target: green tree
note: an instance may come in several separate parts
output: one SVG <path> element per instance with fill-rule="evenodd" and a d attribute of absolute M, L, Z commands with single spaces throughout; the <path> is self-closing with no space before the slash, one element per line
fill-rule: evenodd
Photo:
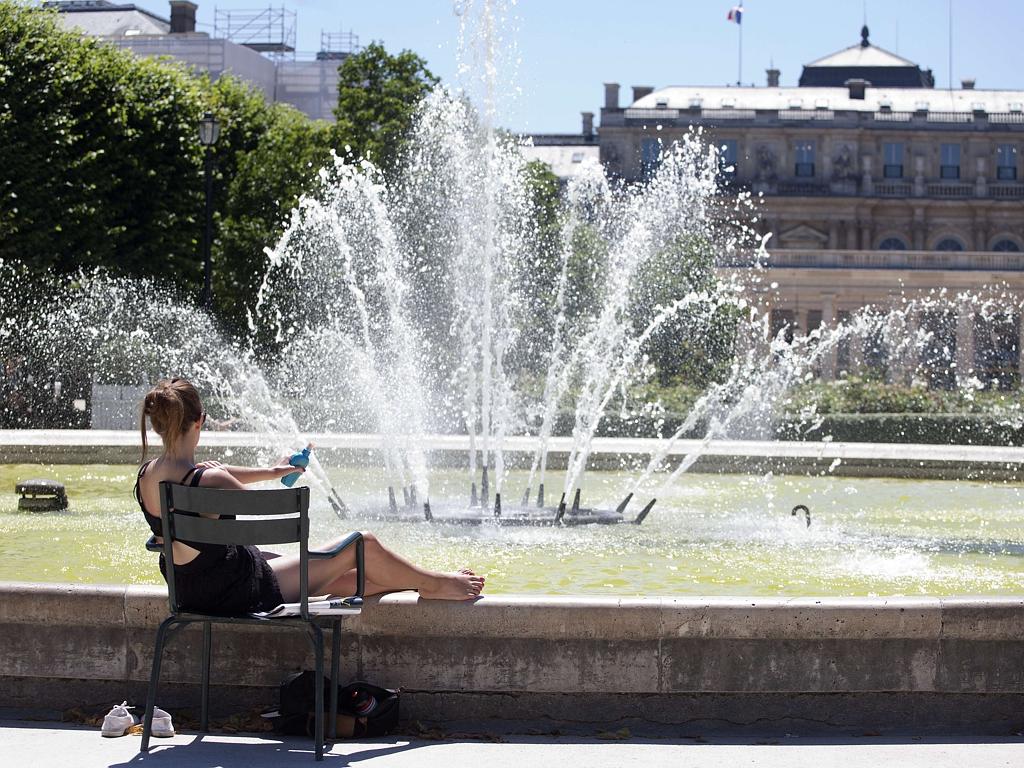
<path fill-rule="evenodd" d="M 0 0 L 0 144 L 6 156 L 0 166 L 0 259 L 20 262 L 37 275 L 50 269 L 58 274 L 102 267 L 114 274 L 169 277 L 187 293 L 198 295 L 202 279 L 201 241 L 204 210 L 203 148 L 198 142 L 197 121 L 210 110 L 222 122 L 220 141 L 211 149 L 214 172 L 214 291 L 216 312 L 232 330 L 244 330 L 246 309 L 253 305 L 265 264 L 264 248 L 280 237 L 287 214 L 328 156 L 336 137 L 329 123 L 312 121 L 288 105 L 267 105 L 261 91 L 225 75 L 214 83 L 169 60 L 144 59 L 58 27 L 52 12 Z"/>
<path fill-rule="evenodd" d="M 731 364 L 739 311 L 730 304 L 713 307 L 703 301 L 690 308 L 681 309 L 660 326 L 647 343 L 645 350 L 656 369 L 658 384 L 684 383 L 702 388 L 726 375 Z M 645 266 L 638 286 L 632 298 L 634 325 L 638 333 L 653 319 L 660 307 L 666 307 L 693 292 L 715 293 L 718 281 L 715 269 L 714 243 L 701 234 L 685 235 L 670 247 L 654 255 Z"/>
<path fill-rule="evenodd" d="M 203 109 L 202 85 L 180 70 L 154 61 L 140 60 L 113 48 L 58 28 L 52 14 L 5 0 L 0 1 L 0 143 L 6 156 L 0 167 L 0 258 L 22 260 L 35 270 L 51 268 L 61 271 L 105 265 L 130 273 L 147 274 L 170 271 L 196 277 L 196 212 L 201 211 L 199 142 L 191 138 Z"/>
<path fill-rule="evenodd" d="M 384 169 L 391 168 L 399 156 L 402 143 L 409 131 L 419 103 L 439 81 L 427 68 L 425 60 L 407 49 L 396 55 L 389 55 L 382 45 L 375 42 L 343 61 L 339 68 L 338 104 L 335 110 L 337 138 L 340 144 L 347 144 L 355 157 L 368 159 Z"/>
<path fill-rule="evenodd" d="M 328 122 L 311 120 L 294 107 L 284 104 L 267 104 L 261 92 L 235 78 L 223 76 L 212 84 L 204 79 L 210 106 L 222 123 L 221 137 L 214 147 L 214 184 L 215 236 L 212 250 L 214 303 L 217 315 L 231 331 L 245 332 L 247 312 L 254 305 L 266 264 L 265 248 L 274 246 L 287 224 L 287 215 L 310 185 L 320 168 L 328 163 L 335 138 L 332 126 Z"/>

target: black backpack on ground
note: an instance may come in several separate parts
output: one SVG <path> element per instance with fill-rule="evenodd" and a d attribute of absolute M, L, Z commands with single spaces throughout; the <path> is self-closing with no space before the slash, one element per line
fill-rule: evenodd
<path fill-rule="evenodd" d="M 362 681 L 356 681 L 338 688 L 338 715 L 337 732 L 339 738 L 355 738 L 387 735 L 397 727 L 399 716 L 399 691 L 384 688 Z M 290 735 L 312 735 L 315 721 L 315 673 L 309 669 L 289 676 L 281 685 L 278 716 L 275 720 L 275 730 Z M 331 681 L 325 677 L 323 701 L 325 716 L 329 717 Z M 329 725 L 324 732 L 329 732 Z"/>

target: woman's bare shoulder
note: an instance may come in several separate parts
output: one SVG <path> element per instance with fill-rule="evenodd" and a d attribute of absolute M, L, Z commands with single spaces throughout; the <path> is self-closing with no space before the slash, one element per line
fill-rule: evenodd
<path fill-rule="evenodd" d="M 205 487 L 245 490 L 245 486 L 240 482 L 224 468 L 220 467 L 208 467 L 203 470 L 199 485 Z"/>

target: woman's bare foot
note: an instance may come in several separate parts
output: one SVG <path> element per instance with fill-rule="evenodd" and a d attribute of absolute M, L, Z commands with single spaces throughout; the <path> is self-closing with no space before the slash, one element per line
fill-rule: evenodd
<path fill-rule="evenodd" d="M 463 569 L 456 573 L 440 574 L 436 575 L 435 586 L 431 589 L 419 589 L 419 595 L 425 599 L 452 600 L 469 600 L 479 596 L 484 586 L 484 578 L 476 575 L 468 569 Z"/>

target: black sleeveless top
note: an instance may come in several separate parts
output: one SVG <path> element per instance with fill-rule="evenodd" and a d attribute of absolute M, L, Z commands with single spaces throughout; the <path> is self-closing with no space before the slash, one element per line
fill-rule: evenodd
<path fill-rule="evenodd" d="M 191 542 L 181 540 L 181 543 L 186 544 L 199 552 L 198 556 L 188 563 L 181 565 L 174 565 L 177 572 L 196 572 L 201 571 L 220 560 L 226 545 Z M 163 537 L 162 521 L 160 516 L 151 514 L 145 507 L 141 494 L 140 483 L 142 477 L 153 459 L 140 466 L 134 490 L 135 497 L 153 534 L 158 537 Z M 198 487 L 202 476 L 205 471 L 205 467 L 193 467 L 185 475 L 179 483 L 183 485 L 187 484 L 192 487 Z M 165 568 L 161 554 L 161 571 Z"/>
<path fill-rule="evenodd" d="M 179 609 L 222 615 L 236 615 L 269 610 L 284 602 L 275 574 L 258 548 L 251 546 L 212 544 L 181 541 L 200 552 L 193 560 L 183 565 L 175 565 L 175 591 Z M 163 536 L 161 518 L 148 512 L 142 500 L 140 481 L 151 461 L 140 467 L 135 486 L 135 496 L 151 530 L 157 536 Z M 205 468 L 192 468 L 180 482 L 197 488 Z M 166 581 L 165 556 L 160 554 L 160 570 Z"/>

